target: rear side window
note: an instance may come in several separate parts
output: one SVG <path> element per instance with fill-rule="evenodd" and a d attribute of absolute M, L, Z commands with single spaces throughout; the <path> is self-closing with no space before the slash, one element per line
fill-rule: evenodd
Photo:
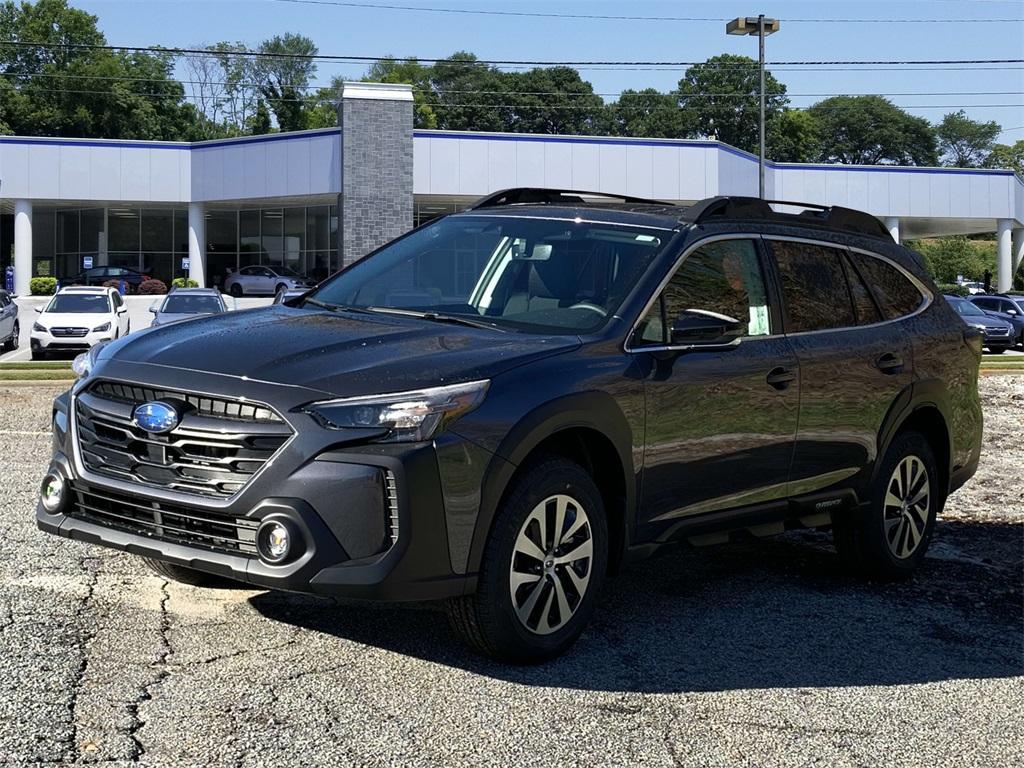
<path fill-rule="evenodd" d="M 849 261 L 844 260 L 849 287 L 855 310 L 858 325 L 866 325 L 881 321 L 881 316 L 869 289 Z"/>
<path fill-rule="evenodd" d="M 788 315 L 788 332 L 793 333 L 855 326 L 857 322 L 843 267 L 841 250 L 814 244 L 785 241 L 771 241 L 772 251 L 778 268 Z"/>
<path fill-rule="evenodd" d="M 886 319 L 893 319 L 911 314 L 920 307 L 923 297 L 919 289 L 896 268 L 880 259 L 860 253 L 851 253 L 850 256 L 857 269 L 871 287 L 882 311 Z"/>

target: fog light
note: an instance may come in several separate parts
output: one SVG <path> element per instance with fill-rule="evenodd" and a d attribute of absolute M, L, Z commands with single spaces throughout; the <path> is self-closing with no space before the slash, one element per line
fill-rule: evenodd
<path fill-rule="evenodd" d="M 264 561 L 274 564 L 282 563 L 292 555 L 296 540 L 295 533 L 289 525 L 279 520 L 268 520 L 261 525 L 257 532 L 257 548 L 260 556 Z"/>
<path fill-rule="evenodd" d="M 64 479 L 59 473 L 48 473 L 44 478 L 41 487 L 40 496 L 40 500 L 43 507 L 48 513 L 55 514 L 59 512 L 64 505 L 66 494 L 66 484 Z"/>

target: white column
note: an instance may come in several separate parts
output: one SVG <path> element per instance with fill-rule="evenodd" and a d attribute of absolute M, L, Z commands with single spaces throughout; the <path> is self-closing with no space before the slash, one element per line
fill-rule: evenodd
<path fill-rule="evenodd" d="M 1012 230 L 1011 247 L 1012 254 L 1011 259 L 1011 284 L 1013 274 L 1014 276 L 1024 260 L 1024 227 L 1019 227 Z"/>
<path fill-rule="evenodd" d="M 27 200 L 15 200 L 14 205 L 14 243 L 15 295 L 26 296 L 30 294 L 30 284 L 33 266 L 32 259 L 32 202 Z"/>
<path fill-rule="evenodd" d="M 188 209 L 188 245 L 190 262 L 189 267 L 189 278 L 197 282 L 200 287 L 205 287 L 205 212 L 203 203 L 190 203 Z"/>
<path fill-rule="evenodd" d="M 885 217 L 885 226 L 894 240 L 898 244 L 901 242 L 900 237 L 900 219 L 897 217 Z"/>
<path fill-rule="evenodd" d="M 1011 236 L 1013 219 L 998 219 L 997 224 L 997 292 L 1005 292 L 1011 289 L 1012 283 L 1012 261 Z"/>

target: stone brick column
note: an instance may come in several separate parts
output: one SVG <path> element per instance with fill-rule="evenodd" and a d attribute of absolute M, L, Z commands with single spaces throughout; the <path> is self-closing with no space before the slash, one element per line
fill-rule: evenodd
<path fill-rule="evenodd" d="M 386 242 L 409 230 L 413 224 L 413 97 L 410 85 L 346 82 L 343 86 L 339 117 L 342 134 L 342 192 L 339 198 L 339 248 L 342 264 L 347 266 Z"/>

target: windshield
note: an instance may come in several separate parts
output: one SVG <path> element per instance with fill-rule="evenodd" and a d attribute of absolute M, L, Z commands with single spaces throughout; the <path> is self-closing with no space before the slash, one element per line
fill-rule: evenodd
<path fill-rule="evenodd" d="M 100 294 L 82 294 L 68 293 L 56 295 L 47 307 L 45 311 L 49 313 L 107 313 L 111 312 L 108 296 Z"/>
<path fill-rule="evenodd" d="M 618 310 L 625 297 L 673 233 L 673 231 L 569 220 L 555 220 L 525 217 L 464 215 L 444 218 L 394 242 L 323 285 L 310 296 L 317 303 L 381 311 L 402 310 L 454 317 L 534 333 L 573 333 L 594 331 Z"/>
<path fill-rule="evenodd" d="M 280 276 L 293 277 L 300 277 L 300 275 L 289 267 L 279 266 L 273 266 L 271 268 L 273 272 Z"/>
<path fill-rule="evenodd" d="M 171 294 L 166 298 L 160 311 L 165 313 L 180 314 L 197 314 L 218 313 L 225 311 L 218 297 L 211 295 L 179 295 Z"/>
<path fill-rule="evenodd" d="M 963 316 L 985 316 L 985 313 L 981 309 L 971 302 L 961 299 L 951 299 L 950 301 L 956 311 Z"/>

